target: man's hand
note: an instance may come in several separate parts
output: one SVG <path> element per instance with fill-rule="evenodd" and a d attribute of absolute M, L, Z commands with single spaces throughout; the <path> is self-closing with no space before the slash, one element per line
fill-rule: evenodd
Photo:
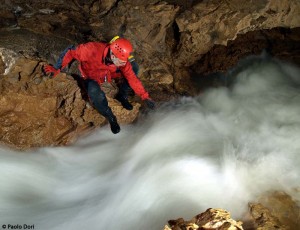
<path fill-rule="evenodd" d="M 146 99 L 145 102 L 148 108 L 153 109 L 151 110 L 155 109 L 155 102 L 151 99 Z"/>
<path fill-rule="evenodd" d="M 48 75 L 52 76 L 53 78 L 57 76 L 60 72 L 60 69 L 56 69 L 51 65 L 44 65 L 43 69 L 44 69 L 45 74 Z"/>

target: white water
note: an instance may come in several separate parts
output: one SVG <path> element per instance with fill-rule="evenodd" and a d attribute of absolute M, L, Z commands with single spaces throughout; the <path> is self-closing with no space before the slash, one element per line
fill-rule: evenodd
<path fill-rule="evenodd" d="M 162 106 L 136 125 L 123 126 L 120 134 L 114 136 L 106 127 L 81 140 L 72 147 L 54 148 L 45 148 L 24 154 L 0 149 L 0 224 L 34 224 L 37 230 L 86 229 L 118 229 L 129 230 L 134 229 L 161 230 L 168 220 L 181 217 L 189 219 L 208 208 L 222 208 L 230 211 L 233 217 L 238 219 L 246 211 L 248 202 L 255 200 L 258 195 L 268 190 L 282 190 L 300 200 L 294 189 L 300 186 L 300 71 L 292 66 L 273 61 L 265 61 L 259 58 L 251 58 L 242 65 L 250 66 L 231 73 L 237 76 L 238 81 L 232 89 L 223 88 L 213 89 L 196 98 L 183 98 L 178 102 Z"/>

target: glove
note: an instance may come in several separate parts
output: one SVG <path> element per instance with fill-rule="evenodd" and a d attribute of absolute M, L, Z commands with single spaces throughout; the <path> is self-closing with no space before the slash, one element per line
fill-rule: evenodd
<path fill-rule="evenodd" d="M 152 111 L 155 107 L 155 102 L 151 99 L 146 99 L 145 102 L 148 108 L 152 109 Z"/>
<path fill-rule="evenodd" d="M 60 73 L 60 69 L 56 69 L 51 65 L 45 65 L 43 69 L 45 70 L 43 71 L 47 74 L 45 75 L 49 75 L 50 73 L 50 76 L 55 77 Z"/>

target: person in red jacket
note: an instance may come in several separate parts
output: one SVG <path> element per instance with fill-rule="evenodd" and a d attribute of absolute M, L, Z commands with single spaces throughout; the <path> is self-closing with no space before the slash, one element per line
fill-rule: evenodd
<path fill-rule="evenodd" d="M 133 67 L 130 61 L 128 60 L 133 50 L 132 44 L 126 39 L 117 37 L 112 43 L 94 42 L 90 42 L 78 45 L 77 47 L 73 46 L 68 47 L 61 55 L 55 66 L 49 65 L 44 65 L 44 70 L 46 74 L 50 74 L 54 77 L 70 64 L 72 60 L 76 59 L 80 63 L 79 68 L 86 87 L 89 98 L 94 108 L 110 122 L 111 131 L 115 134 L 120 132 L 120 127 L 114 114 L 109 106 L 105 94 L 101 88 L 101 85 L 106 82 L 111 82 L 112 79 L 117 78 L 124 77 L 125 79 L 123 86 L 115 98 L 120 101 L 124 108 L 130 110 L 133 108 L 128 99 L 128 87 L 132 88 L 134 92 L 144 100 L 149 108 L 154 109 L 155 105 L 154 101 L 150 98 L 148 93 L 145 89 L 133 70 Z"/>

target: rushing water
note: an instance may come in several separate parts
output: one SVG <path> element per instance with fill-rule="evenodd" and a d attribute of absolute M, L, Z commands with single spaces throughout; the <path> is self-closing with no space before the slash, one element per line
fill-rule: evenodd
<path fill-rule="evenodd" d="M 34 225 L 35 229 L 41 230 L 82 229 L 118 229 L 129 230 L 134 229 L 157 230 L 162 229 L 169 219 L 183 218 L 189 219 L 210 207 L 227 209 L 236 220 L 246 211 L 248 202 L 256 199 L 261 193 L 271 190 L 282 190 L 300 200 L 294 189 L 300 186 L 300 71 L 293 66 L 261 58 L 249 58 L 230 72 L 229 79 L 236 79 L 235 84 L 228 88 L 222 87 L 210 90 L 195 98 L 186 98 L 163 105 L 135 125 L 123 126 L 120 134 L 113 136 L 108 126 L 80 140 L 74 146 L 55 148 L 43 148 L 25 154 L 9 151 L 4 149 L 0 150 L 0 227 L 4 224 Z"/>

